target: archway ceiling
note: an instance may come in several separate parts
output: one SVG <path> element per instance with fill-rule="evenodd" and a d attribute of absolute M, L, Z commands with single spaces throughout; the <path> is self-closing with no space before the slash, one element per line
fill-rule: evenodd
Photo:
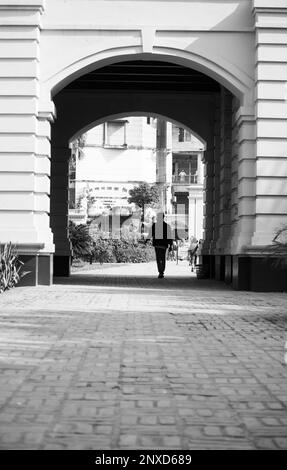
<path fill-rule="evenodd" d="M 122 90 L 161 91 L 209 92 L 219 92 L 220 86 L 216 81 L 204 74 L 195 70 L 172 63 L 157 61 L 130 61 L 126 62 L 116 63 L 91 72 L 80 77 L 68 85 L 65 89 L 68 90 Z"/>

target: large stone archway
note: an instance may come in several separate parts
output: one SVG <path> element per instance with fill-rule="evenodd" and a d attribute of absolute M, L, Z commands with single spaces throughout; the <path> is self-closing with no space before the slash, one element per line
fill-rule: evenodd
<path fill-rule="evenodd" d="M 204 75 L 200 74 L 190 77 L 188 89 L 182 90 L 177 78 L 168 85 L 168 89 L 154 90 L 156 79 L 165 83 L 165 75 L 161 72 L 158 76 L 154 74 L 152 85 L 147 81 L 138 86 L 126 71 L 134 66 L 141 67 L 141 82 L 145 73 L 150 76 L 154 67 L 158 67 L 158 62 L 142 60 L 142 55 L 136 55 L 136 61 L 117 62 L 116 68 L 108 67 L 109 73 L 114 73 L 117 84 L 106 90 L 102 82 L 97 83 L 97 74 L 105 76 L 107 67 L 83 75 L 57 94 L 54 99 L 57 111 L 57 119 L 52 127 L 52 157 L 51 220 L 56 248 L 55 257 L 55 274 L 66 276 L 69 272 L 70 249 L 67 233 L 68 199 L 67 195 L 68 159 L 70 152 L 68 145 L 70 138 L 82 129 L 86 129 L 96 122 L 118 113 L 132 116 L 135 112 L 143 114 L 157 114 L 164 115 L 166 119 L 175 120 L 186 126 L 202 138 L 206 143 L 205 159 L 207 171 L 206 178 L 205 243 L 205 261 L 211 255 L 213 260 L 216 252 L 231 256 L 231 244 L 238 246 L 244 241 L 250 243 L 253 232 L 250 222 L 242 216 L 240 222 L 241 227 L 240 236 L 236 228 L 239 222 L 238 211 L 238 204 L 245 205 L 244 199 L 238 201 L 237 193 L 238 189 L 237 182 L 231 187 L 231 173 L 236 174 L 237 168 L 237 134 L 231 142 L 232 127 L 241 102 L 221 85 Z M 176 78 L 186 70 L 180 66 L 176 71 Z M 117 66 L 121 64 L 121 74 L 117 77 Z M 172 63 L 163 63 L 163 71 L 165 66 L 171 67 Z M 131 89 L 122 89 L 123 82 L 127 87 Z M 234 199 L 231 205 L 231 193 Z M 201 84 L 197 84 L 200 78 Z M 244 96 L 240 98 L 244 101 Z"/>
<path fill-rule="evenodd" d="M 286 221 L 287 197 L 284 184 L 287 176 L 286 137 L 286 87 L 287 75 L 285 63 L 287 7 L 284 0 L 239 0 L 233 1 L 161 2 L 160 7 L 156 1 L 118 2 L 122 6 L 111 11 L 109 2 L 82 2 L 50 0 L 47 6 L 43 0 L 0 0 L 0 7 L 4 14 L 0 38 L 1 56 L 1 93 L 0 212 L 0 240 L 15 242 L 31 273 L 26 279 L 27 283 L 51 283 L 51 260 L 55 247 L 66 249 L 64 238 L 60 244 L 53 221 L 53 233 L 50 227 L 50 121 L 55 120 L 52 137 L 52 183 L 51 216 L 60 218 L 64 216 L 61 209 L 64 182 L 54 165 L 64 168 L 68 154 L 67 142 L 72 135 L 91 122 L 113 113 L 131 111 L 156 112 L 176 120 L 193 129 L 207 142 L 206 173 L 205 261 L 210 265 L 211 275 L 231 281 L 236 288 L 274 288 L 279 285 L 275 275 L 270 278 L 267 265 L 262 265 L 260 259 L 264 246 L 271 241 L 276 228 Z M 94 95 L 92 100 L 97 106 L 97 115 L 92 118 L 87 93 L 73 97 L 75 108 L 84 113 L 86 121 L 71 113 L 71 91 L 66 88 L 83 75 L 108 65 L 137 59 L 147 61 L 154 60 L 173 63 L 205 74 L 220 84 L 220 92 L 205 97 L 190 93 L 168 93 L 155 96 L 130 93 L 111 99 L 103 92 Z M 265 287 L 259 284 L 256 275 L 258 269 L 265 273 Z M 206 7 L 213 13 L 206 16 Z"/>

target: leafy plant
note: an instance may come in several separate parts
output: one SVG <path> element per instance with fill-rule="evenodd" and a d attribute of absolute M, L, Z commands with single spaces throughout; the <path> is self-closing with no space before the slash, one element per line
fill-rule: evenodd
<path fill-rule="evenodd" d="M 149 183 L 143 183 L 135 187 L 129 191 L 129 195 L 130 195 L 128 199 L 129 204 L 131 203 L 135 203 L 139 208 L 143 210 L 146 205 L 153 205 L 159 202 L 159 190 L 157 186 L 153 185 L 154 186 L 147 184 Z"/>
<path fill-rule="evenodd" d="M 278 267 L 287 268 L 287 224 L 278 229 L 272 241 L 272 244 L 267 246 L 268 256 L 274 258 L 273 263 L 274 267 Z"/>
<path fill-rule="evenodd" d="M 150 185 L 147 183 L 143 183 L 135 187 L 129 191 L 129 195 L 128 202 L 129 204 L 134 203 L 140 208 L 141 212 L 141 231 L 145 230 L 144 229 L 144 208 L 147 206 L 154 206 L 158 203 L 160 198 L 160 194 L 158 186 L 154 185 Z"/>
<path fill-rule="evenodd" d="M 113 239 L 109 238 L 105 238 L 102 236 L 98 236 L 94 241 L 93 249 L 91 257 L 91 260 L 102 263 L 109 263 L 113 262 L 120 263 L 138 263 L 150 261 L 154 259 L 154 250 L 152 246 L 146 245 L 134 238 L 134 236 L 123 238 Z"/>
<path fill-rule="evenodd" d="M 80 258 L 91 254 L 93 246 L 93 241 L 89 233 L 89 226 L 82 224 L 76 225 L 74 222 L 70 221 L 69 226 L 69 236 L 72 246 L 73 254 L 73 258 Z"/>
<path fill-rule="evenodd" d="M 91 260 L 98 262 L 101 264 L 106 262 L 107 263 L 117 262 L 113 251 L 113 247 L 110 239 L 106 239 L 100 236 L 98 238 L 94 240 L 91 255 Z"/>
<path fill-rule="evenodd" d="M 18 258 L 17 254 L 15 250 L 11 243 L 9 243 L 4 245 L 0 245 L 0 293 L 1 293 L 16 286 L 25 273 L 20 273 L 23 264 Z"/>

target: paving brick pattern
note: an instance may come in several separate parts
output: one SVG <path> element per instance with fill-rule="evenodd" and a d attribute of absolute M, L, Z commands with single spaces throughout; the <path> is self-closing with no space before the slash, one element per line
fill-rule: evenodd
<path fill-rule="evenodd" d="M 287 294 L 236 292 L 221 283 L 195 279 L 184 262 L 177 266 L 170 261 L 165 279 L 155 278 L 155 264 L 114 266 L 100 270 L 78 273 L 68 280 L 61 279 L 52 287 L 18 288 L 0 296 L 0 449 L 287 449 L 287 366 L 284 361 L 285 345 L 287 338 Z"/>

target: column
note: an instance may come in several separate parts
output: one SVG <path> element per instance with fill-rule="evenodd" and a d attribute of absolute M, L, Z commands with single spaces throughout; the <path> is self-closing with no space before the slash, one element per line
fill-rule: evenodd
<path fill-rule="evenodd" d="M 194 236 L 198 239 L 202 239 L 203 233 L 203 193 L 202 189 L 203 189 L 202 185 L 194 185 L 194 187 L 188 187 L 189 193 L 188 199 L 189 201 L 189 212 L 188 216 L 189 224 L 188 231 L 189 229 L 189 237 Z"/>
<path fill-rule="evenodd" d="M 53 145 L 51 152 L 52 156 L 51 165 L 51 225 L 54 236 L 55 247 L 54 264 L 54 276 L 70 276 L 71 258 L 71 245 L 69 239 L 68 229 L 69 219 L 69 159 L 72 151 L 67 147 L 53 146 L 57 144 L 53 141 Z"/>
<path fill-rule="evenodd" d="M 160 193 L 160 203 L 162 210 L 166 211 L 167 200 L 166 187 L 167 165 L 166 166 L 167 146 L 167 122 L 161 119 L 157 119 L 157 128 L 156 151 L 156 174 L 157 176 L 156 181 L 159 187 Z"/>
<path fill-rule="evenodd" d="M 240 104 L 237 99 L 238 98 L 233 97 L 232 104 L 232 142 L 231 165 L 231 235 L 231 241 L 230 245 L 231 249 L 231 253 L 235 253 L 237 248 L 236 244 L 235 239 L 238 233 L 238 151 L 239 129 L 236 120 L 236 114 L 240 106 Z"/>
<path fill-rule="evenodd" d="M 206 255 L 210 253 L 211 244 L 214 236 L 213 203 L 214 179 L 214 160 L 213 149 L 207 148 L 204 155 L 204 166 L 203 207 L 203 225 L 204 239 L 203 250 Z"/>
<path fill-rule="evenodd" d="M 256 164 L 256 207 L 255 230 L 252 242 L 254 246 L 263 246 L 271 243 L 277 229 L 286 223 L 287 207 L 287 66 L 287 5 L 286 0 L 273 0 L 272 2 L 264 0 L 254 0 L 254 8 L 256 35 L 256 133 L 257 137 L 256 150 L 257 157 Z"/>
<path fill-rule="evenodd" d="M 203 179 L 204 181 L 203 172 L 204 172 L 203 165 L 203 154 L 201 151 L 197 156 L 197 184 L 203 185 Z"/>
<path fill-rule="evenodd" d="M 221 139 L 220 133 L 221 131 L 221 117 L 220 99 L 218 98 L 215 105 L 214 135 L 214 158 L 213 163 L 214 167 L 213 169 L 214 175 L 213 198 L 213 238 L 211 244 L 211 252 L 216 255 L 217 252 L 216 247 L 219 238 L 220 216 L 220 173 Z"/>
<path fill-rule="evenodd" d="M 221 118 L 220 127 L 220 178 L 219 182 L 220 188 L 219 196 L 220 200 L 219 207 L 219 228 L 218 239 L 216 245 L 216 250 L 221 254 L 230 254 L 230 242 L 231 220 L 231 150 L 232 146 L 231 142 L 232 130 L 232 94 L 223 87 L 221 88 L 220 111 Z"/>
<path fill-rule="evenodd" d="M 233 211 L 232 216 L 232 223 L 235 224 L 232 233 L 231 247 L 233 254 L 244 252 L 246 248 L 251 244 L 254 231 L 256 196 L 255 188 L 256 186 L 256 156 L 255 123 L 253 107 L 241 107 L 234 113 L 233 124 L 233 134 L 232 165 L 233 169 L 232 182 Z"/>
<path fill-rule="evenodd" d="M 217 249 L 217 245 L 220 235 L 220 211 L 221 189 L 220 183 L 221 171 L 221 101 L 219 96 L 216 100 L 214 127 L 214 176 L 213 199 L 213 224 L 214 228 L 213 235 L 213 239 L 211 245 L 211 252 L 214 257 L 214 277 L 218 280 L 224 280 L 225 276 L 225 258 Z"/>
<path fill-rule="evenodd" d="M 12 2 L 0 0 L 1 21 L 0 36 L 0 237 L 1 243 L 10 242 L 15 244 L 29 274 L 23 278 L 23 283 L 31 285 L 50 284 L 52 276 L 51 259 L 54 249 L 52 233 L 49 226 L 50 156 L 49 142 L 50 122 L 53 113 L 51 109 L 42 115 L 40 107 L 38 89 L 40 55 L 39 50 L 41 19 L 45 3 L 41 0 L 16 0 Z"/>

